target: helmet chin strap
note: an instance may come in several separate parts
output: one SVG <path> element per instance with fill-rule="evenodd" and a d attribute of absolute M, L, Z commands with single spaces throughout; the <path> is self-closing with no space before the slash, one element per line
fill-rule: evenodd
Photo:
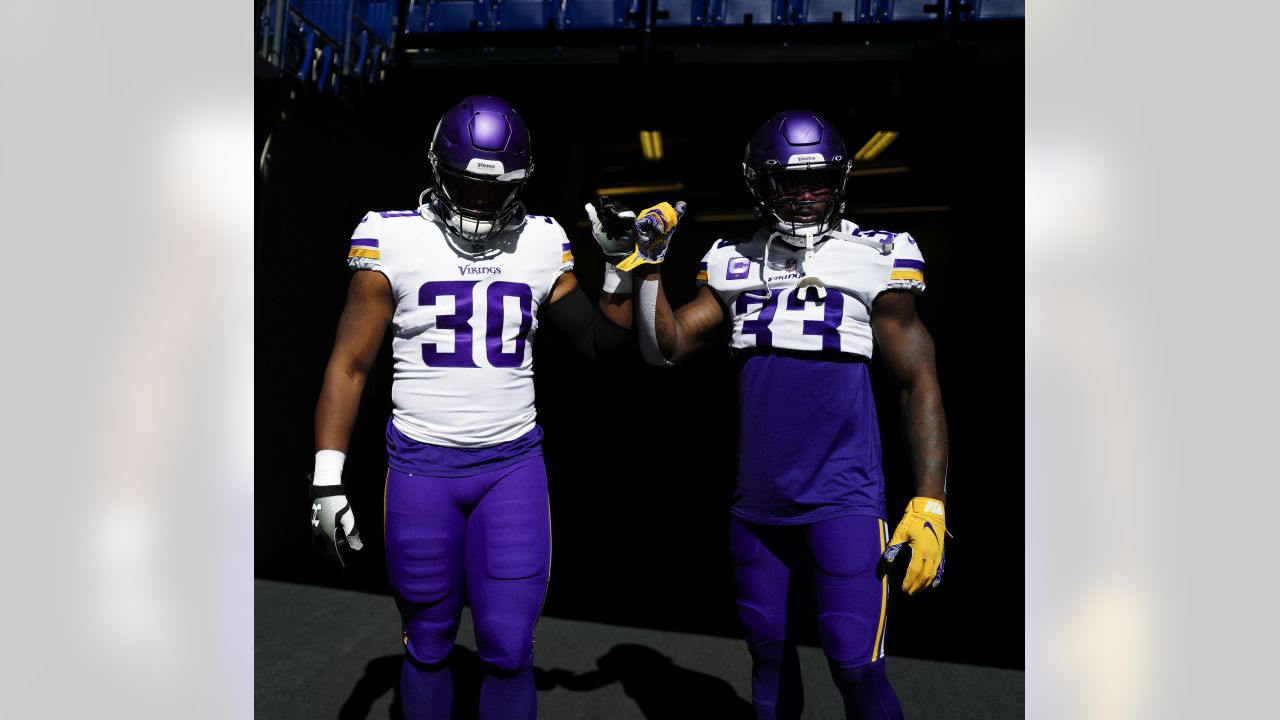
<path fill-rule="evenodd" d="M 804 252 L 804 261 L 803 268 L 806 275 L 796 286 L 797 297 L 807 301 L 811 296 L 818 301 L 824 301 L 826 294 L 826 288 L 822 280 L 812 273 L 812 262 L 815 252 L 815 234 L 812 228 L 808 228 L 803 232 Z M 884 242 L 871 238 L 858 236 L 834 229 L 817 235 L 819 239 L 825 237 L 865 245 L 873 248 L 886 256 L 893 251 L 894 245 L 891 241 Z M 775 238 L 781 238 L 785 242 L 794 236 L 775 230 L 766 241 L 761 269 L 761 278 L 765 286 L 763 300 L 771 298 L 771 290 L 768 275 L 768 261 L 770 246 Z M 754 298 L 760 296 L 750 293 L 746 293 Z M 815 288 L 811 293 L 807 288 Z"/>
<path fill-rule="evenodd" d="M 770 245 L 775 238 L 783 238 L 785 243 L 788 235 L 775 230 L 766 241 L 761 268 L 761 279 L 765 286 L 763 299 L 768 300 L 771 296 L 771 288 L 769 283 L 768 272 L 769 266 L 768 262 Z M 797 286 L 801 298 L 804 299 L 808 292 L 805 288 L 814 287 L 817 300 L 824 300 L 826 292 L 824 283 L 817 277 L 807 275 Z M 814 253 L 814 233 L 812 229 L 806 229 L 804 235 L 805 250 L 804 265 L 805 272 L 808 273 Z M 759 296 L 746 293 L 754 298 Z"/>
<path fill-rule="evenodd" d="M 419 215 L 425 219 L 429 220 L 433 219 L 427 214 L 435 212 L 430 207 L 430 198 L 428 197 L 432 192 L 432 188 L 429 187 L 421 192 L 419 198 L 419 205 L 417 209 Z"/>
<path fill-rule="evenodd" d="M 837 230 L 833 230 L 825 234 L 836 239 L 868 246 L 878 251 L 884 255 L 890 254 L 894 248 L 894 244 L 891 240 L 883 242 L 869 237 L 857 236 Z"/>
<path fill-rule="evenodd" d="M 814 236 L 811 230 L 805 233 L 805 254 L 803 267 L 806 275 L 797 285 L 797 296 L 802 300 L 807 300 L 809 294 L 808 288 L 813 287 L 816 300 L 821 301 L 825 300 L 826 293 L 825 284 L 817 277 L 810 273 L 814 251 Z"/>
<path fill-rule="evenodd" d="M 763 297 L 747 291 L 745 294 L 751 297 L 757 297 L 767 302 L 771 296 L 771 291 L 768 276 L 768 266 L 769 248 L 774 239 L 778 237 L 783 237 L 783 233 L 779 232 L 775 230 L 766 240 L 761 267 L 761 278 L 764 285 L 764 292 Z"/>

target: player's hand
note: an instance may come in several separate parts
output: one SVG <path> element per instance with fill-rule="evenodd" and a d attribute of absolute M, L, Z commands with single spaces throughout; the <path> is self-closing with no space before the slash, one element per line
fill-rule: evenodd
<path fill-rule="evenodd" d="M 894 532 L 884 555 L 886 561 L 893 562 L 904 545 L 910 545 L 911 559 L 902 587 L 909 596 L 929 587 L 936 587 L 940 584 L 945 566 L 944 542 L 946 533 L 944 505 L 941 501 L 927 497 L 916 497 L 909 502 L 904 515 Z"/>
<path fill-rule="evenodd" d="M 617 266 L 619 270 L 628 271 L 644 263 L 659 264 L 664 260 L 672 236 L 679 222 L 686 210 L 686 204 L 682 201 L 673 206 L 664 201 L 641 212 L 635 224 L 637 239 L 636 251 Z"/>
<path fill-rule="evenodd" d="M 615 266 L 634 252 L 636 248 L 636 214 L 623 203 L 611 200 L 606 196 L 600 196 L 595 204 L 586 204 L 585 208 L 590 220 L 593 237 L 600 246 L 607 261 Z"/>
<path fill-rule="evenodd" d="M 362 542 L 356 528 L 354 518 L 342 484 L 330 485 L 319 485 L 311 484 L 310 495 L 312 499 L 311 512 L 311 522 L 313 539 L 323 552 L 341 567 L 345 567 L 342 551 L 346 548 L 355 551 L 362 549 Z"/>

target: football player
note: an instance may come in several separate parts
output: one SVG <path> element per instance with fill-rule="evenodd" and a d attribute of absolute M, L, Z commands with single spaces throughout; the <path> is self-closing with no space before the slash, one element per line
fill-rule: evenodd
<path fill-rule="evenodd" d="M 547 588 L 551 546 L 547 482 L 541 447 L 542 431 L 535 421 L 532 350 L 541 310 L 588 358 L 621 345 L 632 326 L 632 309 L 624 278 L 614 269 L 596 311 L 577 284 L 569 239 L 554 218 L 527 213 L 519 197 L 534 168 L 529 133 L 522 118 L 506 101 L 475 95 L 449 109 L 436 127 L 428 156 L 435 179 L 414 210 L 367 213 L 353 234 L 347 263 L 354 272 L 316 411 L 316 460 L 312 486 L 312 526 L 320 545 L 338 562 L 362 546 L 342 480 L 343 465 L 363 386 L 388 326 L 394 355 L 393 411 L 385 429 L 389 468 L 385 486 L 384 520 L 388 573 L 402 617 L 406 653 L 401 676 L 402 699 L 408 719 L 450 717 L 453 686 L 447 661 L 456 635 L 464 596 L 472 606 L 478 654 L 485 670 L 480 693 L 479 718 L 536 718 L 536 693 L 532 674 L 534 631 Z M 602 203 L 595 224 L 617 226 L 621 205 Z M 625 233 L 614 235 L 615 245 L 626 246 Z"/>
<path fill-rule="evenodd" d="M 674 365 L 711 342 L 713 331 L 728 323 L 739 373 L 740 424 L 738 481 L 732 504 L 730 539 L 741 619 L 753 662 L 753 700 L 758 718 L 798 718 L 804 705 L 794 635 L 787 622 L 791 576 L 806 577 L 813 588 L 821 644 L 850 718 L 901 718 L 902 710 L 884 672 L 884 639 L 888 584 L 880 560 L 892 561 L 905 544 L 912 556 L 902 589 L 911 595 L 940 582 L 943 570 L 945 481 L 948 441 L 931 337 L 916 313 L 914 296 L 925 289 L 923 256 L 910 234 L 870 230 L 842 218 L 851 159 L 832 124 L 811 113 L 796 111 L 777 114 L 757 130 L 747 146 L 743 169 L 761 227 L 750 239 L 717 241 L 700 263 L 696 298 L 673 312 L 662 289 L 658 252 L 637 266 L 641 347 L 651 364 Z M 899 398 L 915 480 L 915 495 L 891 537 L 887 529 L 879 431 L 868 372 L 874 342 L 901 387 Z"/>

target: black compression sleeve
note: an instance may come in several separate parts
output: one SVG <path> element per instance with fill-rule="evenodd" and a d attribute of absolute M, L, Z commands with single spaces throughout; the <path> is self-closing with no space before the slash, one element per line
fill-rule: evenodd
<path fill-rule="evenodd" d="M 593 361 L 617 351 L 625 342 L 630 333 L 612 322 L 593 306 L 581 288 L 576 288 L 548 307 L 548 318 L 553 325 L 568 336 L 575 349 L 583 356 Z"/>

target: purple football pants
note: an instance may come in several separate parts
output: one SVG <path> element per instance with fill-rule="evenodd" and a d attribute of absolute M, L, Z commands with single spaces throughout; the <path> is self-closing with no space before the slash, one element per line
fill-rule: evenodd
<path fill-rule="evenodd" d="M 478 655 L 484 668 L 479 713 L 481 719 L 535 720 L 536 694 L 532 672 L 534 632 L 547 590 L 551 549 L 550 524 L 546 474 L 542 456 L 535 456 L 497 470 L 464 477 L 434 477 L 389 471 L 385 499 L 385 525 L 388 571 L 403 621 L 406 657 L 401 676 L 402 699 L 407 720 L 447 720 L 451 713 L 452 681 L 446 661 L 454 644 L 464 597 L 471 605 Z"/>
<path fill-rule="evenodd" d="M 739 613 L 753 662 L 752 689 L 756 717 L 760 720 L 800 718 L 803 707 L 803 693 L 793 627 L 789 618 L 789 592 L 794 578 L 812 586 L 820 640 L 834 680 L 844 700 L 847 719 L 902 719 L 902 710 L 884 672 L 883 643 L 888 581 L 876 573 L 887 537 L 885 523 L 876 517 L 844 516 L 802 525 L 763 525 L 731 519 L 730 544 L 737 587 Z"/>

